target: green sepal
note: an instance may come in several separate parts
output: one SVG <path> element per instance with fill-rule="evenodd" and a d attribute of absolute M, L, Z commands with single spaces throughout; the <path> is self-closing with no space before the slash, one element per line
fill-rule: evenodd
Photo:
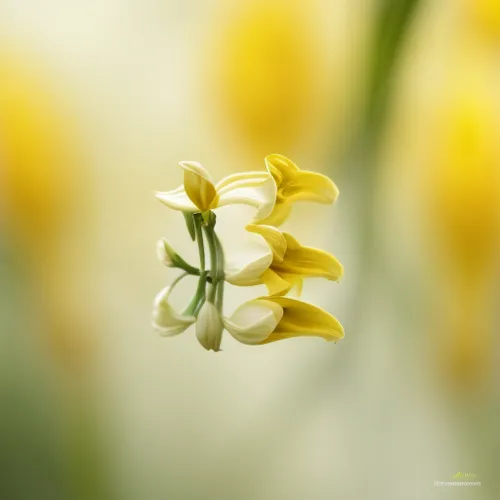
<path fill-rule="evenodd" d="M 192 240 L 192 241 L 196 241 L 196 234 L 194 222 L 193 218 L 193 214 L 190 212 L 182 212 L 182 213 L 184 217 L 187 229 Z"/>

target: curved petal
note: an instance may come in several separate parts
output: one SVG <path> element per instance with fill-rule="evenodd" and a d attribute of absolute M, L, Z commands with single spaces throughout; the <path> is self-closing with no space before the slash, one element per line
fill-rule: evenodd
<path fill-rule="evenodd" d="M 285 295 L 292 288 L 293 284 L 284 279 L 271 268 L 269 268 L 261 276 L 260 280 L 267 288 L 270 295 Z"/>
<path fill-rule="evenodd" d="M 220 351 L 220 345 L 224 327 L 219 312 L 214 304 L 207 301 L 202 306 L 198 315 L 195 329 L 197 338 L 201 345 L 207 350 L 212 350 L 216 352 Z"/>
<path fill-rule="evenodd" d="M 174 190 L 166 192 L 156 192 L 155 195 L 158 200 L 165 205 L 170 208 L 174 210 L 186 212 L 198 212 L 199 208 L 194 204 L 188 196 L 183 186 L 181 186 Z"/>
<path fill-rule="evenodd" d="M 245 303 L 238 308 L 230 318 L 224 319 L 224 326 L 233 337 L 240 342 L 249 345 L 254 345 L 262 343 L 273 332 L 283 315 L 283 309 L 276 303 L 263 299 L 257 299 Z"/>
<path fill-rule="evenodd" d="M 334 281 L 339 281 L 343 274 L 343 267 L 339 261 L 332 255 L 325 251 L 309 247 L 302 246 L 294 237 L 287 233 L 283 233 L 287 243 L 287 249 L 284 260 L 280 263 L 273 263 L 273 269 L 284 277 L 287 274 L 295 275 L 305 277 L 322 277 Z"/>
<path fill-rule="evenodd" d="M 261 225 L 251 224 L 246 227 L 247 231 L 261 235 L 269 246 L 273 254 L 273 262 L 282 262 L 287 248 L 287 243 L 285 238 L 281 232 L 274 227 L 266 225 Z"/>
<path fill-rule="evenodd" d="M 199 162 L 183 161 L 178 164 L 184 169 L 184 188 L 189 198 L 196 206 L 200 212 L 204 212 L 216 206 L 217 198 L 216 190 L 212 180 L 209 174 Z"/>
<path fill-rule="evenodd" d="M 286 297 L 268 297 L 264 299 L 272 302 L 283 308 L 283 316 L 276 328 L 271 335 L 261 342 L 262 344 L 294 337 L 305 336 L 313 336 L 320 337 L 328 341 L 338 341 L 344 337 L 344 332 L 343 328 L 336 318 L 324 310 L 316 306 L 299 300 Z"/>
<path fill-rule="evenodd" d="M 184 316 L 173 309 L 168 302 L 168 299 L 171 292 L 171 287 L 166 287 L 158 293 L 154 301 L 152 326 L 163 336 L 174 336 L 183 332 L 192 324 L 197 320 L 194 316 Z"/>
<path fill-rule="evenodd" d="M 259 224 L 278 227 L 283 224 L 289 216 L 292 208 L 292 204 L 288 200 L 284 199 L 277 200 L 273 210 L 267 217 L 259 220 L 256 220 L 255 223 L 261 225 Z"/>
<path fill-rule="evenodd" d="M 230 283 L 237 286 L 250 286 L 257 285 L 261 283 L 260 279 L 263 274 L 270 266 L 273 260 L 272 253 L 269 252 L 252 261 L 248 262 L 242 266 L 235 264 L 228 263 L 226 266 L 225 275 L 225 280 Z"/>
<path fill-rule="evenodd" d="M 240 178 L 233 182 L 227 184 L 221 188 L 219 195 L 218 206 L 223 206 L 233 204 L 246 204 L 257 208 L 256 219 L 262 219 L 268 216 L 273 210 L 276 200 L 277 188 L 274 180 L 271 175 L 265 174 L 265 177 L 257 178 L 258 177 Z"/>
<path fill-rule="evenodd" d="M 283 183 L 285 184 L 292 181 L 295 177 L 296 173 L 300 171 L 299 167 L 296 164 L 286 157 L 280 154 L 271 154 L 265 157 L 265 161 L 266 167 L 270 173 L 274 176 L 276 181 L 279 186 Z"/>
<path fill-rule="evenodd" d="M 282 186 L 282 195 L 287 198 L 290 202 L 303 201 L 310 201 L 325 204 L 330 204 L 334 203 L 338 196 L 339 192 L 337 187 L 331 179 L 325 175 L 309 171 L 301 171 L 296 174 L 294 179 Z"/>
<path fill-rule="evenodd" d="M 257 185 L 262 182 L 267 180 L 269 176 L 268 172 L 260 171 L 255 171 L 253 172 L 245 172 L 232 174 L 227 176 L 217 183 L 215 187 L 218 193 L 221 194 L 228 190 L 234 189 L 235 187 L 244 183 L 254 183 Z"/>

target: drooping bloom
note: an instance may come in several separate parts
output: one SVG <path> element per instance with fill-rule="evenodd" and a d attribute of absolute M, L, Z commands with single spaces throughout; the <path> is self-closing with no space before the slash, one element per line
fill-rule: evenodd
<path fill-rule="evenodd" d="M 337 198 L 339 193 L 337 187 L 330 178 L 322 174 L 316 172 L 303 170 L 299 169 L 291 160 L 280 154 L 271 154 L 266 157 L 265 161 L 267 169 L 274 179 L 277 187 L 276 202 L 272 211 L 267 217 L 262 217 L 257 223 L 273 226 L 279 226 L 286 220 L 291 211 L 293 203 L 300 201 L 309 201 L 324 204 L 333 204 Z"/>
<path fill-rule="evenodd" d="M 226 276 L 226 280 L 234 285 L 245 286 L 252 286 L 258 284 L 265 284 L 271 295 L 286 295 L 295 285 L 300 293 L 304 278 L 320 277 L 337 282 L 343 276 L 343 268 L 340 262 L 332 255 L 324 251 L 310 247 L 303 246 L 290 234 L 281 232 L 272 226 L 258 225 L 249 225 L 246 230 L 262 235 L 269 247 L 269 253 L 233 273 Z"/>
<path fill-rule="evenodd" d="M 191 315 L 183 315 L 173 309 L 169 302 L 169 298 L 173 288 L 169 286 L 159 292 L 154 301 L 152 326 L 163 336 L 168 337 L 177 335 L 183 332 L 196 321 L 196 317 Z"/>
<path fill-rule="evenodd" d="M 239 307 L 230 318 L 224 319 L 224 326 L 235 339 L 245 344 L 252 345 L 259 345 L 290 338 L 303 336 L 310 337 L 320 337 L 328 341 L 338 341 L 344 337 L 344 330 L 338 321 L 331 314 L 316 306 L 299 300 L 286 297 L 264 297 L 247 302 Z"/>
<path fill-rule="evenodd" d="M 224 327 L 220 314 L 217 308 L 213 303 L 206 301 L 201 308 L 196 321 L 195 329 L 197 338 L 201 345 L 207 350 L 219 351 Z"/>
<path fill-rule="evenodd" d="M 273 210 L 276 199 L 276 185 L 271 175 L 266 172 L 249 172 L 230 175 L 215 185 L 210 175 L 199 162 L 184 161 L 179 164 L 184 169 L 184 181 L 183 185 L 174 190 L 166 192 L 158 192 L 156 196 L 158 200 L 170 208 L 175 210 L 194 213 L 201 212 L 201 213 L 231 204 L 246 204 L 257 208 L 256 219 L 266 218 Z"/>

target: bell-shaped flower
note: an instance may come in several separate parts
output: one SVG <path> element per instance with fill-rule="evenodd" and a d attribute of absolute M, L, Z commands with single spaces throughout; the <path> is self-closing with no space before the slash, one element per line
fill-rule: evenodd
<path fill-rule="evenodd" d="M 311 337 L 320 337 L 328 341 L 338 341 L 344 337 L 344 329 L 335 317 L 318 307 L 299 300 L 286 297 L 265 297 L 246 302 L 237 309 L 230 318 L 224 319 L 224 326 L 235 339 L 245 344 L 252 345 L 259 345 L 289 338 L 302 336 Z"/>
<path fill-rule="evenodd" d="M 169 303 L 169 297 L 173 287 L 169 286 L 160 291 L 154 300 L 152 326 L 163 336 L 174 336 L 184 332 L 192 324 L 197 320 L 194 316 L 181 314 L 173 309 L 173 308 Z"/>
<path fill-rule="evenodd" d="M 256 220 L 267 218 L 272 211 L 276 201 L 276 184 L 272 175 L 267 172 L 247 172 L 230 175 L 215 185 L 210 175 L 200 163 L 191 161 L 184 161 L 179 163 L 184 171 L 184 184 L 173 191 L 155 193 L 158 200 L 172 209 L 192 213 L 201 212 L 201 213 L 231 204 L 245 204 L 255 207 L 257 211 L 255 216 Z"/>
<path fill-rule="evenodd" d="M 258 284 L 266 284 L 270 295 L 284 295 L 296 286 L 300 295 L 303 279 L 311 277 L 320 277 L 337 282 L 343 276 L 343 268 L 341 264 L 333 255 L 321 250 L 301 245 L 294 237 L 287 233 L 283 233 L 272 226 L 258 225 L 249 225 L 246 230 L 261 235 L 269 246 L 269 254 L 249 263 L 238 271 L 226 275 L 226 280 L 233 284 L 241 286 L 250 286 Z"/>
<path fill-rule="evenodd" d="M 273 226 L 279 226 L 287 219 L 291 211 L 293 203 L 299 201 L 309 201 L 324 204 L 330 204 L 334 203 L 339 193 L 337 188 L 331 179 L 326 176 L 319 173 L 299 169 L 292 161 L 280 154 L 271 154 L 266 157 L 265 161 L 268 172 L 272 175 L 275 181 L 277 188 L 276 202 L 272 211 L 269 215 L 258 220 L 258 223 Z"/>
<path fill-rule="evenodd" d="M 214 304 L 208 301 L 202 305 L 197 318 L 195 329 L 197 338 L 201 345 L 207 350 L 220 351 L 220 347 L 224 326 L 219 312 Z"/>

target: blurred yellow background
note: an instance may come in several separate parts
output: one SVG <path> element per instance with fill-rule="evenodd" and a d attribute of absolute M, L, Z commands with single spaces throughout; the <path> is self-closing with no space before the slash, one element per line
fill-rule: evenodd
<path fill-rule="evenodd" d="M 500 401 L 498 342 L 500 327 L 500 9 L 498 0 L 267 0 L 228 1 L 118 0 L 63 1 L 3 0 L 0 4 L 0 486 L 2 500 L 216 500 L 442 499 L 499 499 Z M 334 346 L 317 339 L 294 339 L 253 349 L 225 336 L 222 353 L 205 352 L 194 339 L 193 329 L 174 339 L 160 338 L 149 325 L 153 297 L 172 277 L 155 257 L 155 242 L 164 235 L 193 262 L 197 254 L 185 230 L 183 218 L 155 201 L 153 191 L 172 189 L 181 183 L 180 160 L 198 160 L 218 178 L 244 169 L 261 170 L 268 153 L 283 153 L 303 168 L 324 172 L 336 182 L 341 194 L 334 208 L 303 204 L 285 225 L 305 244 L 331 250 L 345 266 L 345 278 L 335 287 L 316 281 L 306 282 L 303 296 L 336 315 L 345 327 L 346 338 Z M 231 247 L 250 211 L 220 209 L 221 238 Z M 437 486 L 435 481 L 451 481 L 458 472 L 473 475 L 482 486 Z M 227 295 L 228 310 L 256 291 L 236 289 Z"/>

